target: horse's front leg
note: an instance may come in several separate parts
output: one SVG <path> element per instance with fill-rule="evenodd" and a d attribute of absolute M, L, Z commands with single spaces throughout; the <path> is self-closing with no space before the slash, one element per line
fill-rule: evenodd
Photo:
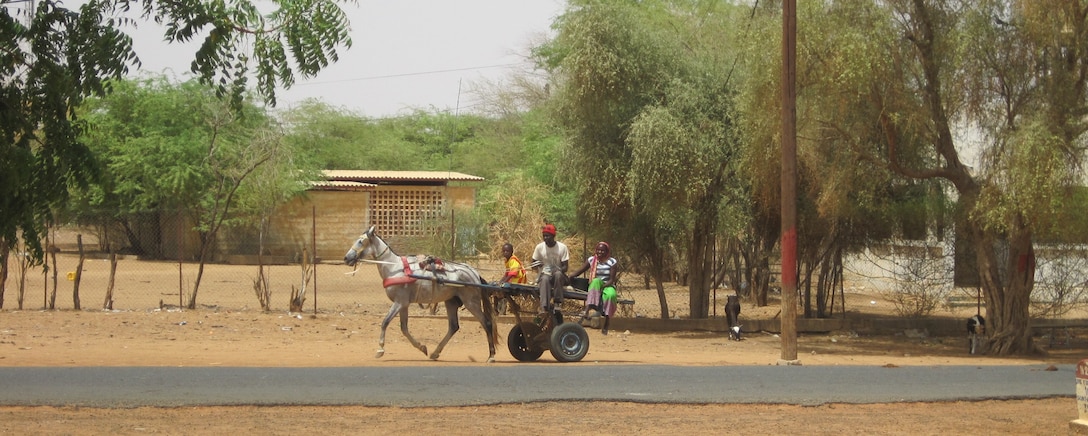
<path fill-rule="evenodd" d="M 446 335 L 439 344 L 435 350 L 430 356 L 430 359 L 437 360 L 444 347 L 452 337 L 459 329 L 458 312 L 460 305 L 455 299 L 450 299 L 445 302 L 448 320 L 448 330 Z"/>
<path fill-rule="evenodd" d="M 410 333 L 408 329 L 408 305 L 402 305 L 400 312 L 400 326 L 403 334 L 415 348 L 419 349 L 425 356 L 427 353 L 427 347 L 416 340 Z"/>
<path fill-rule="evenodd" d="M 382 321 L 380 330 L 379 341 L 379 348 L 376 353 L 375 358 L 379 358 L 383 357 L 385 351 L 384 349 L 386 330 L 394 315 L 401 311 L 402 305 L 398 302 L 394 301 L 389 311 Z"/>

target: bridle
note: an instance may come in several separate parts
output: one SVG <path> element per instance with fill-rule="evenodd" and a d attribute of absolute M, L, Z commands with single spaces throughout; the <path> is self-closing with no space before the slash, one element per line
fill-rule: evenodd
<path fill-rule="evenodd" d="M 379 253 L 374 253 L 374 250 L 369 250 L 372 254 L 372 260 L 361 259 L 365 256 L 360 256 L 360 251 L 353 247 L 348 250 L 357 254 L 357 260 L 363 262 L 385 263 L 392 264 L 399 264 L 397 263 L 378 261 L 379 258 L 391 250 L 390 246 L 379 238 L 377 239 L 385 245 L 383 250 Z M 362 251 L 366 251 L 373 246 L 373 238 L 377 238 L 377 236 L 371 233 L 365 233 L 356 244 L 360 244 L 363 238 L 365 236 L 369 243 Z M 354 275 L 358 268 L 358 262 L 356 262 L 351 271 L 345 274 L 350 275 Z"/>
<path fill-rule="evenodd" d="M 376 235 L 372 233 L 367 233 L 367 237 L 370 241 L 372 246 L 374 243 L 374 239 L 381 241 L 384 246 L 382 252 L 373 255 L 373 258 L 375 261 L 391 250 L 389 244 L 385 243 L 381 238 Z"/>
<path fill-rule="evenodd" d="M 390 251 L 390 245 L 382 241 L 384 246 L 383 250 L 379 253 L 374 253 L 374 250 L 370 250 L 372 253 L 372 259 L 377 260 L 385 254 Z M 370 241 L 370 247 L 374 246 L 373 240 L 376 236 L 372 234 L 365 234 L 366 238 Z M 353 248 L 352 247 L 352 251 L 359 252 Z"/>

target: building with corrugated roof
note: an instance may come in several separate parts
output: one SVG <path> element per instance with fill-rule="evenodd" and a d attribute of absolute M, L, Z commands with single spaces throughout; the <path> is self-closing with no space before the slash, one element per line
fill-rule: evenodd
<path fill-rule="evenodd" d="M 450 225 L 449 217 L 458 210 L 469 210 L 475 206 L 477 185 L 485 178 L 456 172 L 431 171 L 325 170 L 326 180 L 317 182 L 302 195 L 281 206 L 273 216 L 264 238 L 265 263 L 298 262 L 305 246 L 307 252 L 316 248 L 318 258 L 333 260 L 341 258 L 356 238 L 372 224 L 387 241 L 401 241 L 433 235 L 438 225 Z M 255 263 L 258 249 L 253 236 L 245 237 L 237 233 L 233 235 L 223 235 L 219 243 L 222 260 L 232 263 Z"/>

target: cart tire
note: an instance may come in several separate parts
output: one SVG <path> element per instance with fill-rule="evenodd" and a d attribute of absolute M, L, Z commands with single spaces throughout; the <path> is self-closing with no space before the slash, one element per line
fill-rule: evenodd
<path fill-rule="evenodd" d="M 513 327 L 508 335 L 508 349 L 512 356 L 519 361 L 526 362 L 535 361 L 540 358 L 544 351 L 541 347 L 533 345 L 533 338 L 541 333 L 540 327 L 531 322 L 521 322 Z"/>
<path fill-rule="evenodd" d="M 564 362 L 576 362 L 582 360 L 588 352 L 589 348 L 589 338 L 587 333 L 581 325 L 573 322 L 565 322 L 555 327 L 552 332 L 550 338 L 550 351 L 552 355 L 557 361 Z"/>

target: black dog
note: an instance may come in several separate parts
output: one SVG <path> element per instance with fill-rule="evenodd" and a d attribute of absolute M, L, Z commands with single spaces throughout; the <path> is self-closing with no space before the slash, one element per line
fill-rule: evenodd
<path fill-rule="evenodd" d="M 975 315 L 967 320 L 967 328 L 969 339 L 969 354 L 975 354 L 980 351 L 980 336 L 984 336 L 986 330 L 985 319 L 980 315 Z"/>
<path fill-rule="evenodd" d="M 739 323 L 739 315 L 741 309 L 738 296 L 734 295 L 727 297 L 727 302 L 725 306 L 725 310 L 729 327 L 729 340 L 741 340 L 741 327 Z"/>
<path fill-rule="evenodd" d="M 984 335 L 986 327 L 985 323 L 985 319 L 980 315 L 975 315 L 967 320 L 967 330 L 969 334 L 974 335 Z"/>

